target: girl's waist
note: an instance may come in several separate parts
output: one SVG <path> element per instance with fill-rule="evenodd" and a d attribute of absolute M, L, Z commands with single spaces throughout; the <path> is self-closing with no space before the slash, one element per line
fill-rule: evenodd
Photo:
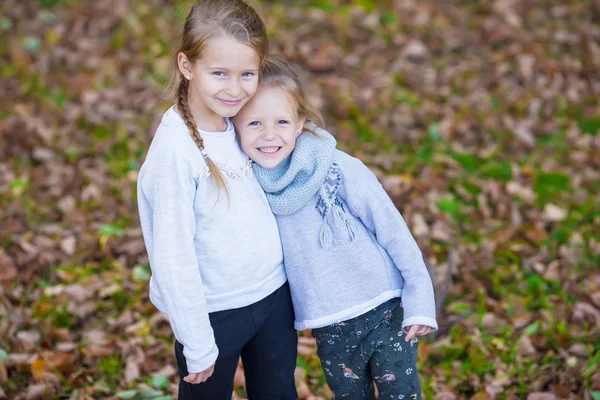
<path fill-rule="evenodd" d="M 320 306 L 311 305 L 310 303 L 304 303 L 297 301 L 292 288 L 292 298 L 294 302 L 294 307 L 296 315 L 295 327 L 299 330 L 310 329 L 316 329 L 337 324 L 343 327 L 349 321 L 370 312 L 391 299 L 398 298 L 402 295 L 402 288 L 387 288 L 378 292 L 374 296 L 373 293 L 368 297 L 361 298 L 356 302 L 349 301 L 346 307 L 338 305 L 333 307 L 323 307 L 328 299 L 324 299 Z"/>

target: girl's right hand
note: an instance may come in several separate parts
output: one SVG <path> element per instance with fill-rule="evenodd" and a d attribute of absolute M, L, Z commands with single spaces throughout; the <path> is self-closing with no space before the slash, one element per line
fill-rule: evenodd
<path fill-rule="evenodd" d="M 197 384 L 205 382 L 212 375 L 214 371 L 215 363 L 213 363 L 209 368 L 201 372 L 197 373 L 190 373 L 185 377 L 182 379 L 186 382 L 192 384 Z"/>

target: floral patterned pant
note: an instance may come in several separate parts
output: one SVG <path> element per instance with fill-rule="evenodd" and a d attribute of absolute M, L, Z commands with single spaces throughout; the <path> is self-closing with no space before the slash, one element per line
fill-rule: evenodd
<path fill-rule="evenodd" d="M 317 342 L 318 352 L 328 385 L 334 394 L 334 399 L 345 399 L 368 400 L 375 399 L 374 383 L 379 391 L 379 399 L 421 400 L 421 389 L 416 367 L 418 344 L 418 340 L 405 341 L 406 334 L 401 327 L 403 319 L 403 309 L 399 297 L 386 302 L 358 317 L 311 331 Z"/>

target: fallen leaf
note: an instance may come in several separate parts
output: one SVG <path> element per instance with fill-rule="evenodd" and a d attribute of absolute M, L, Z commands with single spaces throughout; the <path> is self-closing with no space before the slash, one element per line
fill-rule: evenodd
<path fill-rule="evenodd" d="M 429 227 L 426 222 L 422 214 L 418 213 L 413 214 L 411 219 L 412 223 L 411 230 L 413 234 L 417 237 L 423 237 L 429 235 Z"/>
<path fill-rule="evenodd" d="M 546 392 L 532 392 L 534 393 L 530 393 L 527 397 L 527 400 L 556 400 L 556 396 L 552 393 Z"/>
<path fill-rule="evenodd" d="M 38 358 L 31 363 L 31 370 L 32 376 L 36 379 L 41 379 L 45 376 L 44 375 L 47 370 L 47 366 L 44 360 L 39 358 Z"/>
<path fill-rule="evenodd" d="M 4 361 L 0 360 L 0 387 L 6 383 L 8 379 L 8 375 L 6 367 Z"/>
<path fill-rule="evenodd" d="M 68 255 L 71 256 L 75 254 L 76 244 L 77 242 L 75 237 L 73 236 L 69 236 L 61 240 L 60 247 L 63 252 Z"/>
<path fill-rule="evenodd" d="M 47 398 L 51 396 L 53 392 L 52 387 L 44 382 L 40 384 L 30 385 L 27 389 L 26 400 L 35 400 Z"/>
<path fill-rule="evenodd" d="M 11 281 L 17 277 L 17 271 L 13 261 L 5 252 L 4 250 L 0 249 L 0 282 L 5 281 Z"/>
<path fill-rule="evenodd" d="M 30 331 L 19 331 L 17 334 L 17 338 L 24 341 L 28 343 L 35 344 L 40 341 L 41 337 L 40 333 L 36 331 L 28 330 Z"/>
<path fill-rule="evenodd" d="M 554 222 L 558 222 L 562 221 L 567 218 L 568 213 L 567 211 L 553 204 L 549 203 L 546 204 L 543 212 L 543 216 L 546 221 Z"/>
<path fill-rule="evenodd" d="M 518 345 L 518 353 L 522 355 L 532 355 L 536 354 L 536 350 L 532 343 L 531 339 L 527 335 L 523 335 L 519 338 Z"/>
<path fill-rule="evenodd" d="M 136 380 L 140 377 L 140 371 L 139 366 L 132 357 L 128 357 L 126 361 L 125 372 L 124 374 L 126 383 L 129 383 Z"/>

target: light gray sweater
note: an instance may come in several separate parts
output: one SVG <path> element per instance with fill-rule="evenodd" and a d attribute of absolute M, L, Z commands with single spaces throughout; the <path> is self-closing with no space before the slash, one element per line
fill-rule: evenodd
<path fill-rule="evenodd" d="M 150 299 L 159 310 L 167 314 L 175 337 L 183 345 L 188 371 L 193 374 L 207 369 L 217 359 L 218 351 L 207 313 L 247 306 L 264 298 L 285 283 L 286 277 L 282 262 L 282 250 L 276 222 L 265 196 L 252 171 L 251 165 L 240 147 L 232 124 L 228 121 L 228 129 L 223 132 L 201 132 L 209 156 L 216 162 L 224 176 L 229 190 L 229 200 L 224 192 L 218 192 L 207 169 L 207 165 L 180 115 L 171 108 L 164 115 L 155 135 L 138 178 L 138 203 L 141 225 L 152 272 L 150 283 Z"/>
<path fill-rule="evenodd" d="M 401 297 L 404 308 L 403 327 L 418 324 L 437 328 L 433 286 L 420 250 L 401 215 L 373 173 L 359 160 L 337 149 L 333 155 L 335 164 L 328 177 L 329 188 L 318 193 L 299 210 L 291 214 L 276 214 L 284 253 L 284 261 L 293 299 L 297 329 L 318 328 L 359 316 L 378 305 L 394 297 Z M 330 228 L 332 243 L 324 246 L 321 238 L 324 224 L 323 210 L 319 205 L 319 196 L 325 193 L 331 193 L 330 189 L 337 190 L 337 200 L 340 207 L 325 215 L 325 221 Z M 340 180 L 336 183 L 336 173 Z"/>

